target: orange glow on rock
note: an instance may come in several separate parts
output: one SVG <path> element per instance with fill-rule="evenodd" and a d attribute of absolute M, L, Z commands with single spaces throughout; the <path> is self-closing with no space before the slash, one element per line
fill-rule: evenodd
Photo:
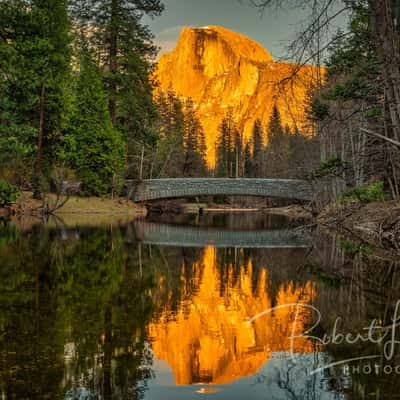
<path fill-rule="evenodd" d="M 277 311 L 249 323 L 249 319 L 261 312 L 275 306 L 293 303 L 307 304 L 314 298 L 312 283 L 308 282 L 302 287 L 296 287 L 292 284 L 279 287 L 274 303 L 269 294 L 266 268 L 260 270 L 254 287 L 254 273 L 252 263 L 241 267 L 238 277 L 234 278 L 233 265 L 229 266 L 228 273 L 222 278 L 216 262 L 216 249 L 209 247 L 204 252 L 203 260 L 194 265 L 196 290 L 191 298 L 180 303 L 176 312 L 171 312 L 171 307 L 167 304 L 161 316 L 151 323 L 148 328 L 154 352 L 158 359 L 162 359 L 172 368 L 176 385 L 198 384 L 227 384 L 239 378 L 255 374 L 271 357 L 272 352 L 290 351 L 290 337 L 293 333 L 300 334 L 311 319 L 310 312 L 301 312 L 293 332 L 294 310 L 289 308 Z M 293 350 L 297 353 L 313 352 L 313 344 L 306 338 L 295 339 Z"/>
<path fill-rule="evenodd" d="M 207 156 L 209 166 L 213 167 L 215 163 L 215 149 L 218 127 L 230 107 L 245 140 L 250 139 L 255 119 L 260 119 L 265 126 L 268 122 L 275 102 L 281 114 L 283 124 L 300 127 L 304 125 L 307 92 L 322 70 L 312 66 L 299 66 L 275 61 L 263 47 L 254 41 L 242 35 L 221 27 L 213 26 L 202 28 L 183 28 L 177 46 L 171 53 L 165 54 L 160 58 L 154 77 L 159 84 L 158 90 L 167 90 L 171 88 L 181 97 L 186 98 L 191 97 L 197 106 L 197 111 L 206 134 Z M 295 79 L 280 83 L 286 78 L 292 75 L 296 70 L 297 75 Z"/>

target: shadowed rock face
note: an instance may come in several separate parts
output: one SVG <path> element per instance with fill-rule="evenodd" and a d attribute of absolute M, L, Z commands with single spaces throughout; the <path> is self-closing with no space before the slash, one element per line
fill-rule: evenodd
<path fill-rule="evenodd" d="M 310 66 L 300 67 L 297 78 L 280 85 L 277 84 L 292 74 L 299 66 L 274 61 L 270 54 L 257 43 L 242 35 L 220 27 L 213 26 L 201 28 L 184 28 L 175 49 L 170 53 L 163 55 L 160 59 L 155 75 L 162 91 L 171 87 L 180 97 L 192 97 L 198 108 L 198 113 L 206 134 L 209 164 L 213 166 L 215 155 L 215 142 L 219 124 L 231 107 L 234 117 L 246 140 L 250 137 L 255 120 L 260 119 L 264 124 L 268 123 L 275 102 L 281 114 L 283 123 L 292 127 L 296 125 L 300 127 L 305 121 L 305 102 L 308 88 L 317 77 L 318 68 Z"/>

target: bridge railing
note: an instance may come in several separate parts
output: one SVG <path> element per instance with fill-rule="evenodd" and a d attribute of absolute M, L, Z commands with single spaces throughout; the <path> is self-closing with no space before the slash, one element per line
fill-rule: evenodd
<path fill-rule="evenodd" d="M 139 181 L 131 180 L 127 182 L 127 189 L 128 197 L 137 202 L 166 199 L 202 196 L 214 196 L 218 195 L 235 196 L 256 196 L 281 198 L 308 201 L 312 199 L 312 190 L 311 186 L 307 181 L 287 179 L 264 179 L 242 178 L 172 178 L 170 179 L 155 179 Z"/>

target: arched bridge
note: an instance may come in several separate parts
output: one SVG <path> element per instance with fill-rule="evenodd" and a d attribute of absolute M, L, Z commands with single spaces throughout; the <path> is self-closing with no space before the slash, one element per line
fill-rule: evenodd
<path fill-rule="evenodd" d="M 174 178 L 169 179 L 154 179 L 138 181 L 131 180 L 127 181 L 128 197 L 136 202 L 143 202 L 156 200 L 204 196 L 215 196 L 219 195 L 234 196 L 255 196 L 281 198 L 288 199 L 308 201 L 312 199 L 312 191 L 311 187 L 307 181 L 287 179 L 262 179 L 240 178 Z"/>
<path fill-rule="evenodd" d="M 145 244 L 152 244 L 162 246 L 185 247 L 203 247 L 212 246 L 216 247 L 257 248 L 308 248 L 311 244 L 311 238 L 308 231 L 304 229 L 241 231 L 224 230 L 212 228 L 205 228 L 174 225 L 153 223 L 144 221 L 137 221 L 134 223 L 137 240 Z"/>

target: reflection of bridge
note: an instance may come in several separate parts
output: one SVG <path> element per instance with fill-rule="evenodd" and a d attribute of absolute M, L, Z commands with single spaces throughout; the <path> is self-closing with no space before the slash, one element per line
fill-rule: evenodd
<path fill-rule="evenodd" d="M 220 247 L 255 248 L 305 248 L 310 246 L 310 237 L 303 229 L 291 230 L 272 230 L 244 231 L 218 230 L 214 228 L 205 228 L 151 223 L 143 221 L 138 221 L 134 223 L 135 225 L 136 235 L 138 240 L 146 244 L 151 244 L 163 246 L 186 247 L 205 247 L 209 246 Z"/>
<path fill-rule="evenodd" d="M 310 185 L 304 180 L 278 179 L 212 178 L 177 178 L 175 179 L 154 179 L 139 181 L 127 180 L 128 190 L 128 195 L 133 201 L 140 202 L 154 200 L 180 198 L 202 196 L 215 196 L 219 195 L 234 196 L 252 196 L 271 197 L 298 200 L 311 200 L 312 196 L 312 191 Z"/>

